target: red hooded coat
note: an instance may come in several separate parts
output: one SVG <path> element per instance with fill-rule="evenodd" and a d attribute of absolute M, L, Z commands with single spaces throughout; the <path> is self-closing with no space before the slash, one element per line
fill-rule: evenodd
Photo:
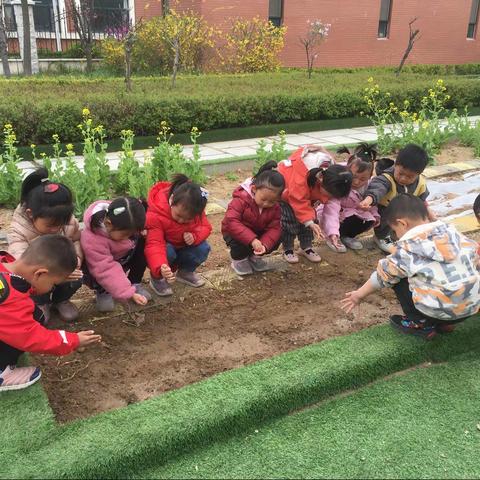
<path fill-rule="evenodd" d="M 198 245 L 207 239 L 213 229 L 207 218 L 205 212 L 195 218 L 190 222 L 181 224 L 177 222 L 172 218 L 168 195 L 171 184 L 170 182 L 159 182 L 153 186 L 149 193 L 148 200 L 148 208 L 146 218 L 146 225 L 147 233 L 145 251 L 145 256 L 149 267 L 154 277 L 161 277 L 161 265 L 168 264 L 167 257 L 167 242 L 177 249 L 187 247 L 183 237 L 184 233 L 191 233 L 194 238 L 194 245 Z"/>

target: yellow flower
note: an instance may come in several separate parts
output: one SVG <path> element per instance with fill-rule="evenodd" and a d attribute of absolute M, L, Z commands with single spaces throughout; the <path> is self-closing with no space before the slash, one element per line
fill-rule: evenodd
<path fill-rule="evenodd" d="M 59 136 L 58 134 L 54 134 L 53 133 L 52 138 L 55 142 L 58 142 L 59 140 Z"/>
<path fill-rule="evenodd" d="M 405 100 L 404 103 L 404 104 L 407 108 L 410 104 L 409 100 Z"/>
<path fill-rule="evenodd" d="M 4 125 L 4 128 L 7 130 L 11 130 L 13 128 L 11 124 L 8 123 Z"/>
<path fill-rule="evenodd" d="M 444 81 L 442 79 L 438 79 L 437 82 L 438 85 L 443 85 Z"/>
<path fill-rule="evenodd" d="M 70 143 L 66 145 L 67 152 L 68 151 L 73 151 L 74 147 L 73 144 Z"/>
<path fill-rule="evenodd" d="M 83 108 L 82 112 L 82 116 L 86 117 L 90 116 L 90 111 L 87 107 Z"/>
<path fill-rule="evenodd" d="M 374 80 L 373 77 L 369 77 L 367 81 L 369 82 L 367 83 L 373 83 Z"/>
<path fill-rule="evenodd" d="M 31 149 L 35 149 L 36 147 L 36 145 L 32 143 L 30 146 Z"/>
<path fill-rule="evenodd" d="M 422 124 L 422 128 L 426 129 L 427 127 L 428 129 L 429 123 L 428 121 L 424 121 Z"/>

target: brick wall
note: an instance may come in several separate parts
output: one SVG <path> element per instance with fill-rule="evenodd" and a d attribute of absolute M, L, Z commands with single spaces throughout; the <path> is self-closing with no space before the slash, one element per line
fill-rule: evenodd
<path fill-rule="evenodd" d="M 282 62 L 288 66 L 305 66 L 305 55 L 297 38 L 307 30 L 307 20 L 320 19 L 324 22 L 332 24 L 329 38 L 320 48 L 316 66 L 345 66 L 398 65 L 408 41 L 408 23 L 413 17 L 418 17 L 415 26 L 421 30 L 421 37 L 411 53 L 408 63 L 457 63 L 480 62 L 480 39 L 471 40 L 466 38 L 472 0 L 393 0 L 389 39 L 377 39 L 380 4 L 380 0 L 284 0 L 284 23 L 288 28 L 285 48 L 282 54 Z M 258 15 L 268 19 L 268 0 L 180 0 L 178 9 L 191 8 L 200 13 L 211 23 L 220 27 L 228 27 L 230 17 L 251 17 Z M 154 2 L 160 4 L 159 0 L 136 0 L 136 5 L 150 4 L 150 10 L 145 10 L 144 17 L 152 16 L 157 9 L 151 9 Z"/>

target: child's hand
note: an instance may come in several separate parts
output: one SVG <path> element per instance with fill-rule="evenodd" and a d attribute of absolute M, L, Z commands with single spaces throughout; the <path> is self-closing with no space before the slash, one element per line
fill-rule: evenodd
<path fill-rule="evenodd" d="M 331 235 L 329 238 L 331 242 L 337 249 L 341 249 L 342 247 L 342 243 L 341 243 L 338 235 Z"/>
<path fill-rule="evenodd" d="M 171 283 L 175 282 L 175 275 L 172 271 L 170 267 L 167 265 L 165 264 L 161 266 L 161 274 L 164 279 L 169 283 Z"/>
<path fill-rule="evenodd" d="M 358 204 L 358 207 L 363 210 L 369 210 L 373 202 L 373 198 L 371 196 L 367 196 L 365 199 Z"/>
<path fill-rule="evenodd" d="M 66 279 L 66 281 L 76 281 L 81 279 L 82 277 L 83 279 L 83 273 L 81 270 L 77 269 L 76 268 Z"/>
<path fill-rule="evenodd" d="M 317 239 L 324 239 L 324 235 L 322 230 L 320 226 L 318 224 L 314 223 L 313 223 L 309 225 L 309 228 L 311 228 L 314 234 Z"/>
<path fill-rule="evenodd" d="M 256 239 L 254 239 L 251 244 L 252 247 L 254 251 L 254 254 L 259 256 L 262 255 L 266 253 L 266 249 L 264 245 L 262 244 L 260 240 Z"/>
<path fill-rule="evenodd" d="M 132 300 L 133 302 L 139 305 L 146 305 L 148 302 L 147 298 L 140 294 L 136 293 L 134 295 L 133 293 Z"/>
<path fill-rule="evenodd" d="M 79 341 L 79 345 L 80 347 L 84 347 L 101 341 L 101 336 L 97 334 L 94 334 L 94 331 L 90 330 L 91 331 L 84 331 L 78 332 Z"/>
<path fill-rule="evenodd" d="M 356 291 L 348 292 L 345 294 L 346 298 L 342 300 L 341 301 L 340 303 L 341 309 L 347 313 L 349 313 L 357 306 L 361 303 L 363 297 L 361 297 L 357 289 Z"/>
<path fill-rule="evenodd" d="M 193 234 L 189 232 L 185 232 L 183 235 L 183 238 L 186 244 L 190 246 L 191 245 L 195 242 Z"/>

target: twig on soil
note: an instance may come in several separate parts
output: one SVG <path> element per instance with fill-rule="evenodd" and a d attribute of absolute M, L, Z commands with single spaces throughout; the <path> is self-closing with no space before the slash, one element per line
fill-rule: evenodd
<path fill-rule="evenodd" d="M 86 370 L 90 365 L 90 364 L 99 360 L 99 358 L 96 359 L 89 362 L 84 366 L 74 372 L 73 374 L 66 378 L 62 378 L 58 380 L 54 380 L 54 381 L 59 382 L 64 382 L 72 380 L 76 375 L 82 371 Z"/>

